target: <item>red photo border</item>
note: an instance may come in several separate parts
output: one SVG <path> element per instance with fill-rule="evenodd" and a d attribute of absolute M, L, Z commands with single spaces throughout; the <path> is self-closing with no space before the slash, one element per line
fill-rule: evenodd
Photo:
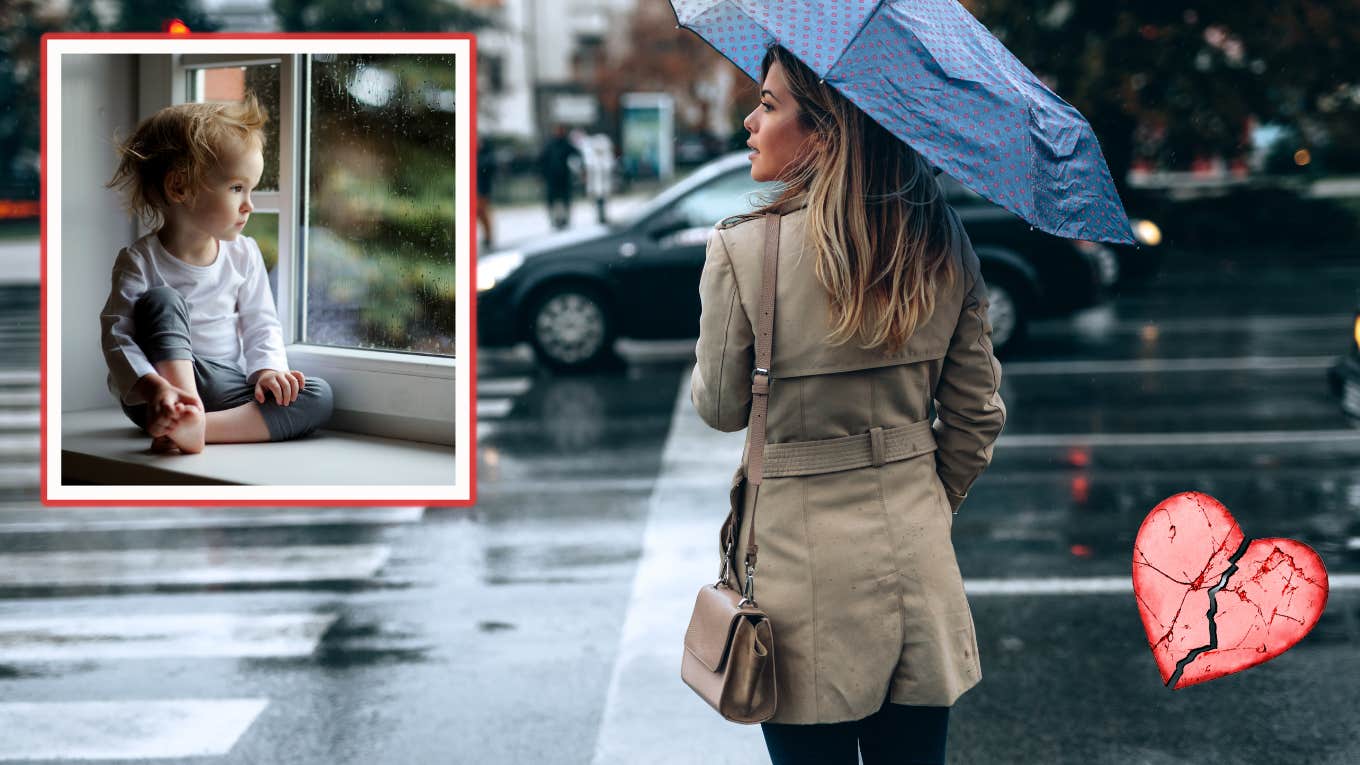
<path fill-rule="evenodd" d="M 476 192 L 477 116 L 477 50 L 475 33 L 185 33 L 47 33 L 41 36 L 40 57 L 40 185 L 40 354 L 40 498 L 44 506 L 397 506 L 460 507 L 473 506 L 477 502 L 476 387 L 476 310 L 477 196 Z M 47 56 L 49 39 L 70 40 L 161 40 L 210 39 L 214 40 L 307 39 L 423 39 L 466 40 L 469 44 L 469 78 L 470 114 L 457 117 L 469 119 L 470 142 L 468 170 L 470 209 L 468 237 L 471 256 L 467 291 L 469 296 L 468 313 L 469 360 L 465 372 L 469 377 L 469 402 L 465 436 L 457 448 L 467 450 L 469 462 L 469 499 L 279 499 L 214 500 L 210 499 L 84 500 L 50 499 L 48 495 L 47 386 L 48 329 L 47 324 L 47 224 L 48 218 L 47 163 L 48 143 L 47 120 Z"/>

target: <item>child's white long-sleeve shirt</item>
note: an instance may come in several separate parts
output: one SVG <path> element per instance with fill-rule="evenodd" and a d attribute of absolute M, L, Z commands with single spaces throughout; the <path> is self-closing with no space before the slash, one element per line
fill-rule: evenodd
<path fill-rule="evenodd" d="M 145 401 L 133 391 L 138 379 L 156 370 L 134 340 L 133 308 L 139 297 L 151 288 L 166 285 L 177 290 L 188 303 L 190 318 L 190 341 L 195 355 L 238 366 L 248 377 L 265 368 L 285 372 L 289 369 L 280 325 L 259 247 L 253 238 L 242 236 L 233 241 L 219 240 L 219 255 L 210 266 L 191 265 L 168 253 L 153 232 L 120 250 L 113 266 L 111 292 L 101 313 L 102 347 L 109 370 L 109 388 L 123 403 L 134 405 Z"/>

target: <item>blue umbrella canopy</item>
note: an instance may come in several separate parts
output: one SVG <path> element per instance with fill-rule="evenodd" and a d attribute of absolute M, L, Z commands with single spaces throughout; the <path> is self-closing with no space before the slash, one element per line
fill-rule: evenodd
<path fill-rule="evenodd" d="M 679 25 L 693 31 L 759 83 L 765 49 L 775 42 L 789 50 L 825 81 L 929 161 L 982 196 L 1011 211 L 1042 230 L 1064 238 L 1133 244 L 1131 228 L 1093 131 L 1084 116 L 1045 85 L 956 0 L 670 0 Z"/>

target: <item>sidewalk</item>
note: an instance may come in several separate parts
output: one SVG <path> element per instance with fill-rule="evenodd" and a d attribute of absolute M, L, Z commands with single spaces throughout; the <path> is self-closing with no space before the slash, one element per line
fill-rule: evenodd
<path fill-rule="evenodd" d="M 508 248 L 554 234 L 545 204 L 526 205 L 495 205 L 492 209 L 494 241 L 481 254 Z M 610 223 L 622 220 L 635 209 L 655 196 L 655 192 L 647 191 L 611 197 L 606 204 L 606 214 Z M 593 200 L 578 197 L 573 200 L 569 229 L 588 227 L 597 223 L 596 208 Z"/>

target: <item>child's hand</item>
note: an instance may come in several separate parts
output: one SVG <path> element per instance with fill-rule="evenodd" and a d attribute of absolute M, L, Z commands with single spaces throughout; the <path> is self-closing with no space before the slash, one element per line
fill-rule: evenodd
<path fill-rule="evenodd" d="M 276 401 L 283 406 L 287 406 L 295 401 L 305 383 L 305 376 L 300 371 L 292 370 L 285 373 L 274 370 L 264 370 L 257 378 L 255 388 L 255 397 L 258 403 L 264 404 L 266 391 L 272 392 Z"/>
<path fill-rule="evenodd" d="M 166 435 L 177 425 L 181 417 L 191 409 L 203 410 L 203 404 L 198 397 L 168 383 L 163 383 L 157 386 L 148 404 L 148 414 L 147 432 L 154 437 Z"/>

